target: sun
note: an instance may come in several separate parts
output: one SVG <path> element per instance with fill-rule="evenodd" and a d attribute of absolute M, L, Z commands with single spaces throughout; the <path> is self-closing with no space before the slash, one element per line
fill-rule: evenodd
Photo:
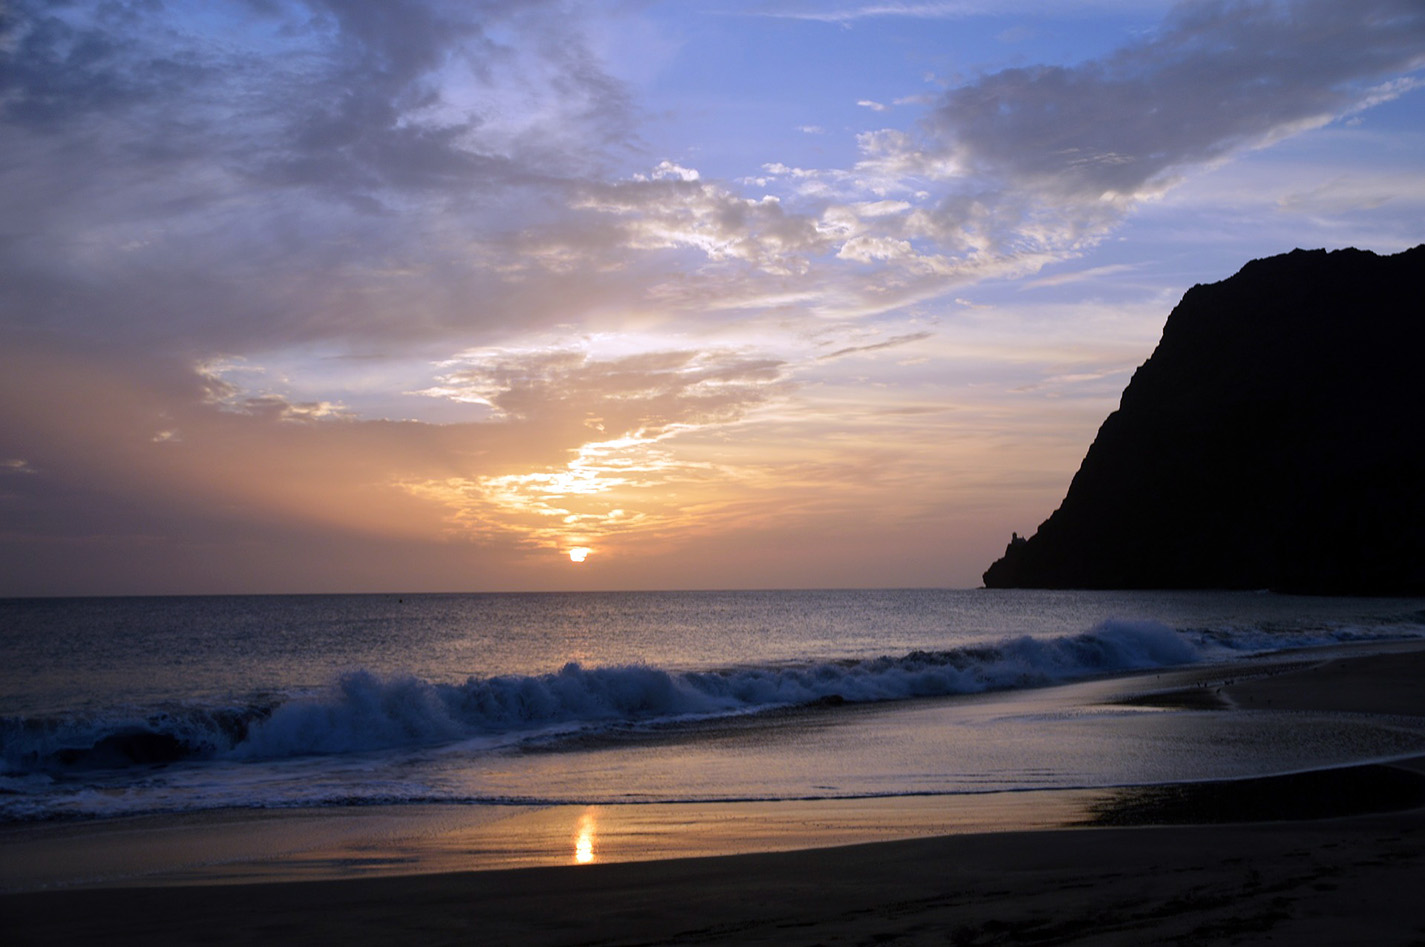
<path fill-rule="evenodd" d="M 574 547 L 569 550 L 568 554 L 571 561 L 575 563 L 583 563 L 591 551 L 588 547 Z"/>

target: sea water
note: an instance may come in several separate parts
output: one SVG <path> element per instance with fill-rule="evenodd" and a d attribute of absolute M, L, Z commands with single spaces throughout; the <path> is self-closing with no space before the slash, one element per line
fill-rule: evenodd
<path fill-rule="evenodd" d="M 283 596 L 0 600 L 0 822 L 246 808 L 440 804 L 581 804 L 859 798 L 1103 787 L 1272 773 L 1425 752 L 1425 729 L 1416 721 L 1327 714 L 1254 713 L 1204 727 L 1201 711 L 1162 711 L 1105 699 L 1102 682 L 1125 672 L 1154 672 L 1333 644 L 1425 637 L 1425 600 L 1306 598 L 1257 593 L 1129 593 L 973 590 L 839 590 L 530 594 Z"/>

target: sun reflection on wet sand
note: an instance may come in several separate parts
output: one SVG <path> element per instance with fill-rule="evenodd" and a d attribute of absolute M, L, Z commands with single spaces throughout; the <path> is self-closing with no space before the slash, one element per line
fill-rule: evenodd
<path fill-rule="evenodd" d="M 589 864 L 594 862 L 596 857 L 594 844 L 596 824 L 596 809 L 590 808 L 583 813 L 580 819 L 574 850 L 574 859 L 577 864 Z"/>

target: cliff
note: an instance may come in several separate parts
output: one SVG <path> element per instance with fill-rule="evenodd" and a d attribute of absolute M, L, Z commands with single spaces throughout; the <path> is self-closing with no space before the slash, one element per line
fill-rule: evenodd
<path fill-rule="evenodd" d="M 1059 507 L 1029 540 L 1017 538 L 983 576 L 987 587 L 1269 589 L 1320 594 L 1425 595 L 1425 250 L 1425 245 L 1389 257 L 1359 250 L 1303 251 L 1251 262 L 1229 280 L 1191 288 L 1168 318 L 1160 344 L 1129 381 L 1118 410 L 1106 418 Z"/>

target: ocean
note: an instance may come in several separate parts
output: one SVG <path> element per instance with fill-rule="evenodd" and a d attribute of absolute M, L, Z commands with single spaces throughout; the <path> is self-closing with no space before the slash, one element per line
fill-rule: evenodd
<path fill-rule="evenodd" d="M 1105 684 L 1134 671 L 1134 687 L 1151 690 L 1176 669 L 1216 664 L 1227 678 L 1235 661 L 1326 646 L 1425 637 L 1425 600 L 1311 598 L 1262 593 L 945 590 L 838 590 L 528 594 L 350 595 L 37 599 L 0 600 L 0 823 L 17 823 L 224 810 L 447 805 L 618 805 L 967 795 L 1045 789 L 1089 789 L 1261 775 L 1425 754 L 1421 721 L 1339 714 L 1173 709 L 1106 698 Z"/>

